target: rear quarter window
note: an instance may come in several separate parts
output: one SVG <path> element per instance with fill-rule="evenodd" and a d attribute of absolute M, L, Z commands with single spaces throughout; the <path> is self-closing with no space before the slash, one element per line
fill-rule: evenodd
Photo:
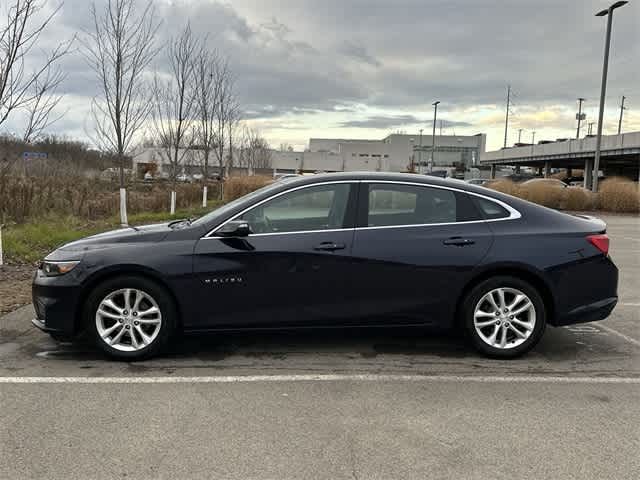
<path fill-rule="evenodd" d="M 508 218 L 510 215 L 509 211 L 496 202 L 483 198 L 479 197 L 475 197 L 476 202 L 485 219 L 495 219 Z"/>

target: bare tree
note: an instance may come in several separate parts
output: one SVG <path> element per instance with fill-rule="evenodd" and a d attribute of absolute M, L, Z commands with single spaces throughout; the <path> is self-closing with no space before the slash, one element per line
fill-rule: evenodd
<path fill-rule="evenodd" d="M 225 172 L 225 176 L 229 176 L 234 166 L 234 152 L 235 136 L 240 125 L 241 117 L 241 113 L 239 104 L 235 95 L 233 95 L 229 100 L 227 111 L 227 128 L 228 152 Z"/>
<path fill-rule="evenodd" d="M 61 98 L 54 92 L 65 77 L 63 72 L 58 66 L 58 61 L 69 52 L 75 37 L 67 41 L 58 42 L 33 71 L 27 73 L 26 66 L 27 60 L 43 33 L 61 8 L 60 5 L 43 18 L 38 18 L 46 2 L 39 0 L 16 0 L 13 4 L 8 6 L 6 21 L 0 23 L 0 125 L 5 122 L 16 109 L 25 109 L 28 115 L 26 130 L 22 138 L 27 141 L 39 134 L 59 118 L 50 118 L 51 113 Z"/>
<path fill-rule="evenodd" d="M 154 41 L 160 23 L 156 20 L 155 11 L 150 0 L 138 14 L 135 8 L 136 0 L 109 0 L 103 12 L 97 12 L 95 2 L 91 8 L 93 23 L 93 30 L 84 42 L 88 59 L 99 80 L 101 93 L 93 99 L 91 109 L 94 122 L 94 131 L 93 140 L 101 150 L 115 154 L 119 162 L 119 174 L 121 198 L 121 222 L 126 225 L 126 197 L 124 173 L 124 167 L 127 156 L 131 154 L 135 140 L 150 112 L 151 108 L 144 77 L 146 69 L 159 50 Z"/>
<path fill-rule="evenodd" d="M 42 78 L 33 83 L 33 101 L 25 106 L 25 110 L 27 114 L 26 126 L 23 135 L 23 140 L 26 144 L 30 142 L 35 138 L 40 137 L 48 127 L 59 120 L 67 113 L 68 109 L 64 112 L 52 115 L 62 98 L 62 94 L 56 94 L 58 85 L 62 82 L 65 76 L 56 69 L 56 72 L 50 69 Z"/>
<path fill-rule="evenodd" d="M 234 90 L 234 80 L 227 59 L 218 62 L 218 67 L 215 71 L 213 81 L 215 82 L 218 93 L 217 102 L 215 106 L 214 113 L 215 125 L 213 133 L 214 143 L 215 147 L 214 151 L 218 164 L 221 177 L 224 178 L 229 161 L 229 157 L 225 157 L 225 148 L 232 140 L 234 129 L 236 125 L 239 112 L 238 102 Z M 222 199 L 224 189 L 220 188 L 220 194 Z M 229 148 L 229 155 L 232 155 L 232 148 Z"/>
<path fill-rule="evenodd" d="M 168 49 L 168 63 L 170 70 L 167 81 L 163 81 L 157 72 L 155 76 L 153 90 L 153 108 L 152 115 L 154 131 L 158 141 L 170 166 L 170 177 L 173 184 L 171 208 L 171 213 L 175 212 L 175 185 L 178 173 L 186 154 L 193 145 L 195 138 L 193 132 L 196 109 L 194 85 L 195 70 L 194 66 L 198 51 L 200 47 L 198 41 L 193 37 L 189 23 L 179 37 L 171 40 Z"/>
<path fill-rule="evenodd" d="M 237 166 L 247 169 L 249 175 L 253 175 L 256 169 L 264 169 L 271 168 L 272 162 L 271 150 L 266 140 L 255 130 L 245 125 L 242 130 L 237 150 Z"/>
<path fill-rule="evenodd" d="M 201 48 L 195 60 L 194 70 L 195 82 L 196 126 L 197 144 L 202 153 L 201 163 L 203 178 L 203 183 L 207 181 L 209 174 L 209 168 L 211 152 L 215 148 L 216 136 L 216 114 L 220 97 L 220 87 L 218 71 L 220 67 L 220 59 L 217 52 Z"/>

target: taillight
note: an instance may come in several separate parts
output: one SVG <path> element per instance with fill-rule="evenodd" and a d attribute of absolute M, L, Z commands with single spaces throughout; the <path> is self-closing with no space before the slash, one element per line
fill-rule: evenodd
<path fill-rule="evenodd" d="M 608 254 L 610 241 L 607 234 L 597 234 L 595 235 L 590 235 L 586 237 L 587 240 L 603 253 L 606 255 Z"/>

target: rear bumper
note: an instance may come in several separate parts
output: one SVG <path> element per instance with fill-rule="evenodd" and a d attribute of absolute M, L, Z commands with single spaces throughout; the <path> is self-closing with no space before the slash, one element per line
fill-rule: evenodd
<path fill-rule="evenodd" d="M 618 297 L 613 297 L 602 300 L 586 305 L 578 307 L 557 319 L 556 325 L 559 326 L 603 320 L 609 316 L 615 307 L 618 301 Z"/>
<path fill-rule="evenodd" d="M 553 325 L 558 326 L 602 320 L 608 317 L 616 305 L 618 300 L 617 288 L 618 284 L 618 269 L 608 256 L 599 255 L 561 266 L 551 272 L 552 283 L 551 287 L 556 301 L 555 317 L 549 322 Z"/>

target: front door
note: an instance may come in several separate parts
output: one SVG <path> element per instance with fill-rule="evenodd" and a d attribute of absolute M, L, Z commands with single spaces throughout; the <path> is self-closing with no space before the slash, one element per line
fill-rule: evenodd
<path fill-rule="evenodd" d="M 282 193 L 249 209 L 235 218 L 248 221 L 252 231 L 248 237 L 226 238 L 213 235 L 202 239 L 197 243 L 194 254 L 194 271 L 198 292 L 198 298 L 205 314 L 194 327 L 301 326 L 335 321 L 342 314 L 341 293 L 345 285 L 344 273 L 348 270 L 354 234 L 356 184 L 344 181 L 303 187 Z"/>
<path fill-rule="evenodd" d="M 354 271 L 358 288 L 350 302 L 352 310 L 372 322 L 388 322 L 392 315 L 397 323 L 430 324 L 453 317 L 455 300 L 468 280 L 471 272 L 486 254 L 492 242 L 491 231 L 466 193 L 450 189 L 393 182 L 382 183 L 363 183 L 361 189 L 358 224 L 353 245 Z"/>

